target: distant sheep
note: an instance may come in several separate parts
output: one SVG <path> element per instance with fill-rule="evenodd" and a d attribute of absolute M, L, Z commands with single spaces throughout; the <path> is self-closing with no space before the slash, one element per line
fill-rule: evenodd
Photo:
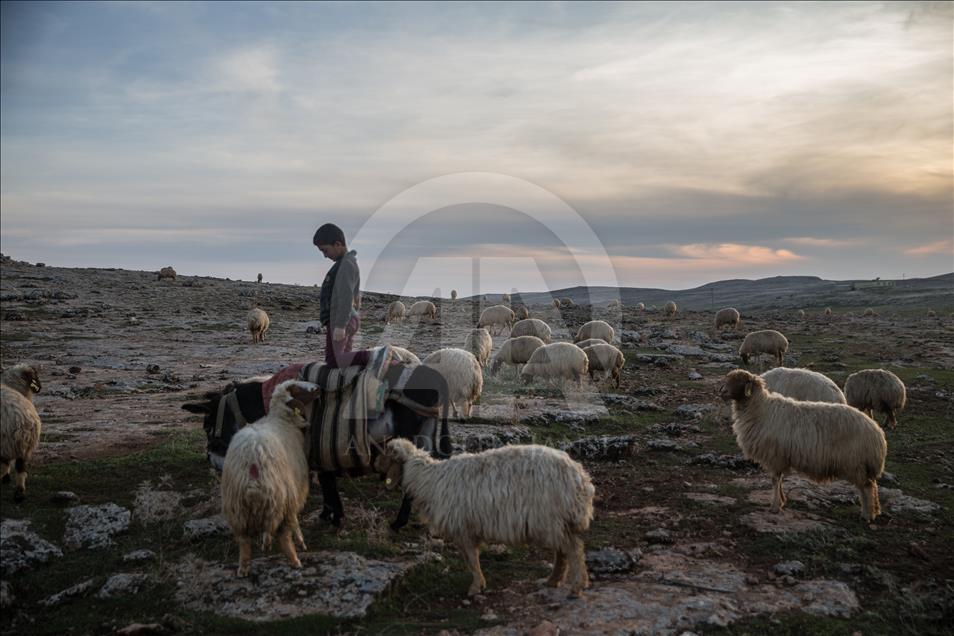
<path fill-rule="evenodd" d="M 407 312 L 406 308 L 403 302 L 399 301 L 393 301 L 388 306 L 386 318 L 386 324 L 390 324 L 391 322 L 402 321 L 404 320 Z"/>
<path fill-rule="evenodd" d="M 887 446 L 883 431 L 872 419 L 847 405 L 816 402 L 800 402 L 768 390 L 761 378 L 743 370 L 736 370 L 729 373 L 720 395 L 726 401 L 732 400 L 733 430 L 745 457 L 758 463 L 767 470 L 773 481 L 772 512 L 779 512 L 786 502 L 782 481 L 788 472 L 799 472 L 818 482 L 845 479 L 857 487 L 860 493 L 862 516 L 870 522 L 880 513 L 877 480 L 883 472 Z"/>
<path fill-rule="evenodd" d="M 252 343 L 263 343 L 265 338 L 265 333 L 268 329 L 270 324 L 269 318 L 265 311 L 259 308 L 252 308 L 247 315 L 247 326 L 252 338 Z"/>
<path fill-rule="evenodd" d="M 402 362 L 407 364 L 420 365 L 421 361 L 417 355 L 405 348 L 392 345 L 390 346 L 393 356 Z"/>
<path fill-rule="evenodd" d="M 493 346 L 493 341 L 487 329 L 483 328 L 478 328 L 472 330 L 465 338 L 463 349 L 473 354 L 477 359 L 481 367 L 485 367 L 488 361 L 489 361 Z"/>
<path fill-rule="evenodd" d="M 167 279 L 176 280 L 176 271 L 170 266 L 168 267 L 164 267 L 159 270 L 157 280 L 162 281 L 160 280 Z"/>
<path fill-rule="evenodd" d="M 501 303 L 507 303 L 511 301 L 511 298 L 510 294 L 505 293 L 501 295 Z"/>
<path fill-rule="evenodd" d="M 429 318 L 432 320 L 437 320 L 437 309 L 434 303 L 429 301 L 417 301 L 410 308 L 408 315 L 413 316 L 418 316 L 424 318 Z"/>
<path fill-rule="evenodd" d="M 610 343 L 613 341 L 615 331 L 611 325 L 604 321 L 600 320 L 594 320 L 586 323 L 580 327 L 573 341 L 577 342 L 593 338 L 598 338 Z"/>
<path fill-rule="evenodd" d="M 236 432 L 231 441 L 225 458 L 221 480 L 221 489 L 223 512 L 239 545 L 238 577 L 249 575 L 252 539 L 261 538 L 264 550 L 279 532 L 278 544 L 295 569 L 301 567 L 292 538 L 296 539 L 303 550 L 307 549 L 299 526 L 298 515 L 304 506 L 309 492 L 309 469 L 304 444 L 304 429 L 309 425 L 301 411 L 318 396 L 319 390 L 315 385 L 291 380 L 278 385 L 272 395 L 268 415 Z"/>
<path fill-rule="evenodd" d="M 456 300 L 458 296 L 458 292 L 456 290 L 452 290 L 450 295 L 451 299 L 452 300 Z"/>
<path fill-rule="evenodd" d="M 557 379 L 568 380 L 575 380 L 582 390 L 582 380 L 588 371 L 588 360 L 586 354 L 572 343 L 559 342 L 545 345 L 535 350 L 528 361 L 521 370 L 521 376 L 526 383 L 531 383 L 536 377 L 541 377 L 549 381 Z"/>
<path fill-rule="evenodd" d="M 561 304 L 561 303 L 560 299 L 553 299 L 552 304 L 554 308 L 560 308 Z"/>
<path fill-rule="evenodd" d="M 10 482 L 11 463 L 16 473 L 16 485 L 13 497 L 15 502 L 22 502 L 25 498 L 25 485 L 28 472 L 28 466 L 39 443 L 41 432 L 41 421 L 33 402 L 33 396 L 42 389 L 37 368 L 24 364 L 18 364 L 3 372 L 0 382 L 0 474 L 4 483 Z"/>
<path fill-rule="evenodd" d="M 608 303 L 607 308 L 617 308 L 621 307 L 621 303 L 619 299 L 613 299 Z"/>
<path fill-rule="evenodd" d="M 590 338 L 573 344 L 581 349 L 585 349 L 586 347 L 591 346 L 597 344 L 609 344 L 605 340 L 598 338 Z"/>
<path fill-rule="evenodd" d="M 586 347 L 582 349 L 588 359 L 588 369 L 591 379 L 595 379 L 596 371 L 604 371 L 604 381 L 610 377 L 614 380 L 617 390 L 620 385 L 621 371 L 625 363 L 625 358 L 621 351 L 612 345 L 604 343 L 598 343 Z"/>
<path fill-rule="evenodd" d="M 803 309 L 799 309 L 796 314 L 797 318 L 803 320 L 805 319 L 806 315 L 806 313 Z"/>
<path fill-rule="evenodd" d="M 870 307 L 865 309 L 863 313 L 863 317 L 874 317 L 877 315 L 875 311 L 871 308 Z"/>
<path fill-rule="evenodd" d="M 483 388 L 483 377 L 480 363 L 472 353 L 458 348 L 445 348 L 434 352 L 424 358 L 423 364 L 438 371 L 447 383 L 451 405 L 455 416 L 470 417 L 473 403 L 479 399 Z"/>
<path fill-rule="evenodd" d="M 927 317 L 932 318 L 936 318 L 937 316 L 936 312 L 932 309 L 928 309 L 927 316 Z"/>
<path fill-rule="evenodd" d="M 539 338 L 545 343 L 550 343 L 552 336 L 552 331 L 548 324 L 542 320 L 533 318 L 522 320 L 513 325 L 511 332 L 511 338 L 530 335 Z"/>
<path fill-rule="evenodd" d="M 645 304 L 642 302 L 640 302 L 636 304 L 636 307 L 637 311 L 644 311 L 645 309 Z"/>
<path fill-rule="evenodd" d="M 845 396 L 849 405 L 866 413 L 869 417 L 873 417 L 875 411 L 884 412 L 886 416 L 886 424 L 890 425 L 892 430 L 896 429 L 897 422 L 896 415 L 906 406 L 906 389 L 902 380 L 896 375 L 884 369 L 867 369 L 849 375 L 846 380 L 844 390 Z"/>
<path fill-rule="evenodd" d="M 788 341 L 783 334 L 774 330 L 762 330 L 748 333 L 740 347 L 739 351 L 743 364 L 748 365 L 751 357 L 756 356 L 761 364 L 760 354 L 769 354 L 774 357 L 777 365 L 781 366 L 784 361 L 784 357 L 789 345 Z"/>
<path fill-rule="evenodd" d="M 490 369 L 490 374 L 495 375 L 500 369 L 503 364 L 508 364 L 518 366 L 527 363 L 535 350 L 541 347 L 545 344 L 540 338 L 528 335 L 512 337 L 505 341 L 496 355 Z"/>
<path fill-rule="evenodd" d="M 664 306 L 663 311 L 667 317 L 675 317 L 677 312 L 677 304 L 673 301 L 668 301 Z"/>
<path fill-rule="evenodd" d="M 484 310 L 481 314 L 478 323 L 478 327 L 484 327 L 488 328 L 491 335 L 496 335 L 502 332 L 504 327 L 510 328 L 515 320 L 515 314 L 510 308 L 503 305 L 495 305 Z"/>
<path fill-rule="evenodd" d="M 560 303 L 562 307 L 573 307 L 576 305 L 575 304 L 572 299 L 568 297 L 565 297 L 560 299 Z"/>
<path fill-rule="evenodd" d="M 734 330 L 738 328 L 741 318 L 738 310 L 730 307 L 731 308 L 724 308 L 718 311 L 715 316 L 714 323 L 715 330 L 718 331 L 725 326 L 729 326 Z"/>
<path fill-rule="evenodd" d="M 524 305 L 520 305 L 514 308 L 515 316 L 516 320 L 524 320 L 530 318 L 530 314 L 528 308 Z"/>
<path fill-rule="evenodd" d="M 843 404 L 847 404 L 845 396 L 836 383 L 826 376 L 820 373 L 806 369 L 777 367 L 760 375 L 769 390 L 799 401 L 813 401 Z"/>
<path fill-rule="evenodd" d="M 435 460 L 406 440 L 392 440 L 376 466 L 385 475 L 388 488 L 400 487 L 412 498 L 420 516 L 431 532 L 455 544 L 463 554 L 473 577 L 467 594 L 476 595 L 485 589 L 486 583 L 480 567 L 481 544 L 503 543 L 511 546 L 534 545 L 555 551 L 554 567 L 547 583 L 553 587 L 559 586 L 569 572 L 568 585 L 571 596 L 579 596 L 589 584 L 585 565 L 583 535 L 592 521 L 595 489 L 585 469 L 562 451 L 539 445 L 512 445 L 475 454 L 463 453 L 442 461 Z"/>
<path fill-rule="evenodd" d="M 257 282 L 259 283 L 263 282 L 263 275 L 262 273 L 258 273 L 257 276 Z"/>
<path fill-rule="evenodd" d="M 826 307 L 823 313 L 827 317 L 831 317 L 833 312 L 832 313 L 832 309 L 830 307 Z"/>

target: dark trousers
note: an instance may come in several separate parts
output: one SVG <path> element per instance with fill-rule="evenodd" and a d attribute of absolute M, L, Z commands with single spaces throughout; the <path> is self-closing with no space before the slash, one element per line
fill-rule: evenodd
<path fill-rule="evenodd" d="M 346 337 L 342 340 L 337 342 L 333 342 L 333 328 L 330 323 L 326 323 L 326 364 L 333 368 L 352 366 L 366 366 L 370 359 L 370 350 L 352 351 L 353 338 L 360 326 L 360 320 L 359 316 L 352 316 L 345 328 Z"/>

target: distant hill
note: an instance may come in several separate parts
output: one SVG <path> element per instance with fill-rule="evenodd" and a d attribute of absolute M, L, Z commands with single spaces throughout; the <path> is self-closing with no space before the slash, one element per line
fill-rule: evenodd
<path fill-rule="evenodd" d="M 553 297 L 568 297 L 577 303 L 603 304 L 618 296 L 627 305 L 638 303 L 661 306 L 671 300 L 684 309 L 701 310 L 731 306 L 742 309 L 803 308 L 831 306 L 837 307 L 922 306 L 931 306 L 937 309 L 954 308 L 954 272 L 933 277 L 881 281 L 859 280 L 832 281 L 810 276 L 780 276 L 755 280 L 737 279 L 713 282 L 689 290 L 669 290 L 650 288 L 575 287 L 546 292 L 522 293 L 521 298 L 528 303 L 550 303 Z M 490 295 L 492 301 L 500 295 Z"/>

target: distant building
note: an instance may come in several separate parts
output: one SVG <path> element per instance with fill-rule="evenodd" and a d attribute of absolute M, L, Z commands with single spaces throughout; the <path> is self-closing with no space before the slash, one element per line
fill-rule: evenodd
<path fill-rule="evenodd" d="M 890 288 L 895 286 L 895 281 L 891 280 L 874 280 L 870 281 L 856 281 L 851 284 L 851 289 L 854 290 L 876 288 Z"/>

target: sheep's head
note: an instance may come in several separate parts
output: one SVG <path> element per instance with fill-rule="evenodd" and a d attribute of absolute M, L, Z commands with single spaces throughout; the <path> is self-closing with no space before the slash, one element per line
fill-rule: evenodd
<path fill-rule="evenodd" d="M 283 408 L 300 417 L 302 421 L 300 425 L 305 426 L 304 409 L 313 402 L 321 391 L 319 387 L 313 384 L 296 380 L 289 380 L 278 385 L 273 392 L 270 404 L 270 411 L 275 411 Z"/>
<path fill-rule="evenodd" d="M 377 457 L 374 462 L 374 469 L 384 476 L 386 488 L 390 490 L 401 486 L 403 475 L 403 468 L 406 461 L 418 451 L 408 439 L 392 439 L 387 445 L 385 452 Z"/>
<path fill-rule="evenodd" d="M 726 377 L 726 382 L 720 390 L 720 397 L 725 401 L 744 401 L 748 399 L 756 392 L 763 390 L 764 386 L 764 381 L 759 377 L 747 371 L 738 369 L 730 372 Z"/>
<path fill-rule="evenodd" d="M 490 368 L 489 373 L 492 376 L 496 375 L 502 366 L 502 362 L 498 359 L 495 358 L 492 363 Z"/>
<path fill-rule="evenodd" d="M 3 383 L 17 390 L 25 395 L 29 393 L 37 393 L 41 390 L 42 386 L 39 379 L 39 371 L 36 367 L 26 364 L 18 364 L 3 372 Z"/>

